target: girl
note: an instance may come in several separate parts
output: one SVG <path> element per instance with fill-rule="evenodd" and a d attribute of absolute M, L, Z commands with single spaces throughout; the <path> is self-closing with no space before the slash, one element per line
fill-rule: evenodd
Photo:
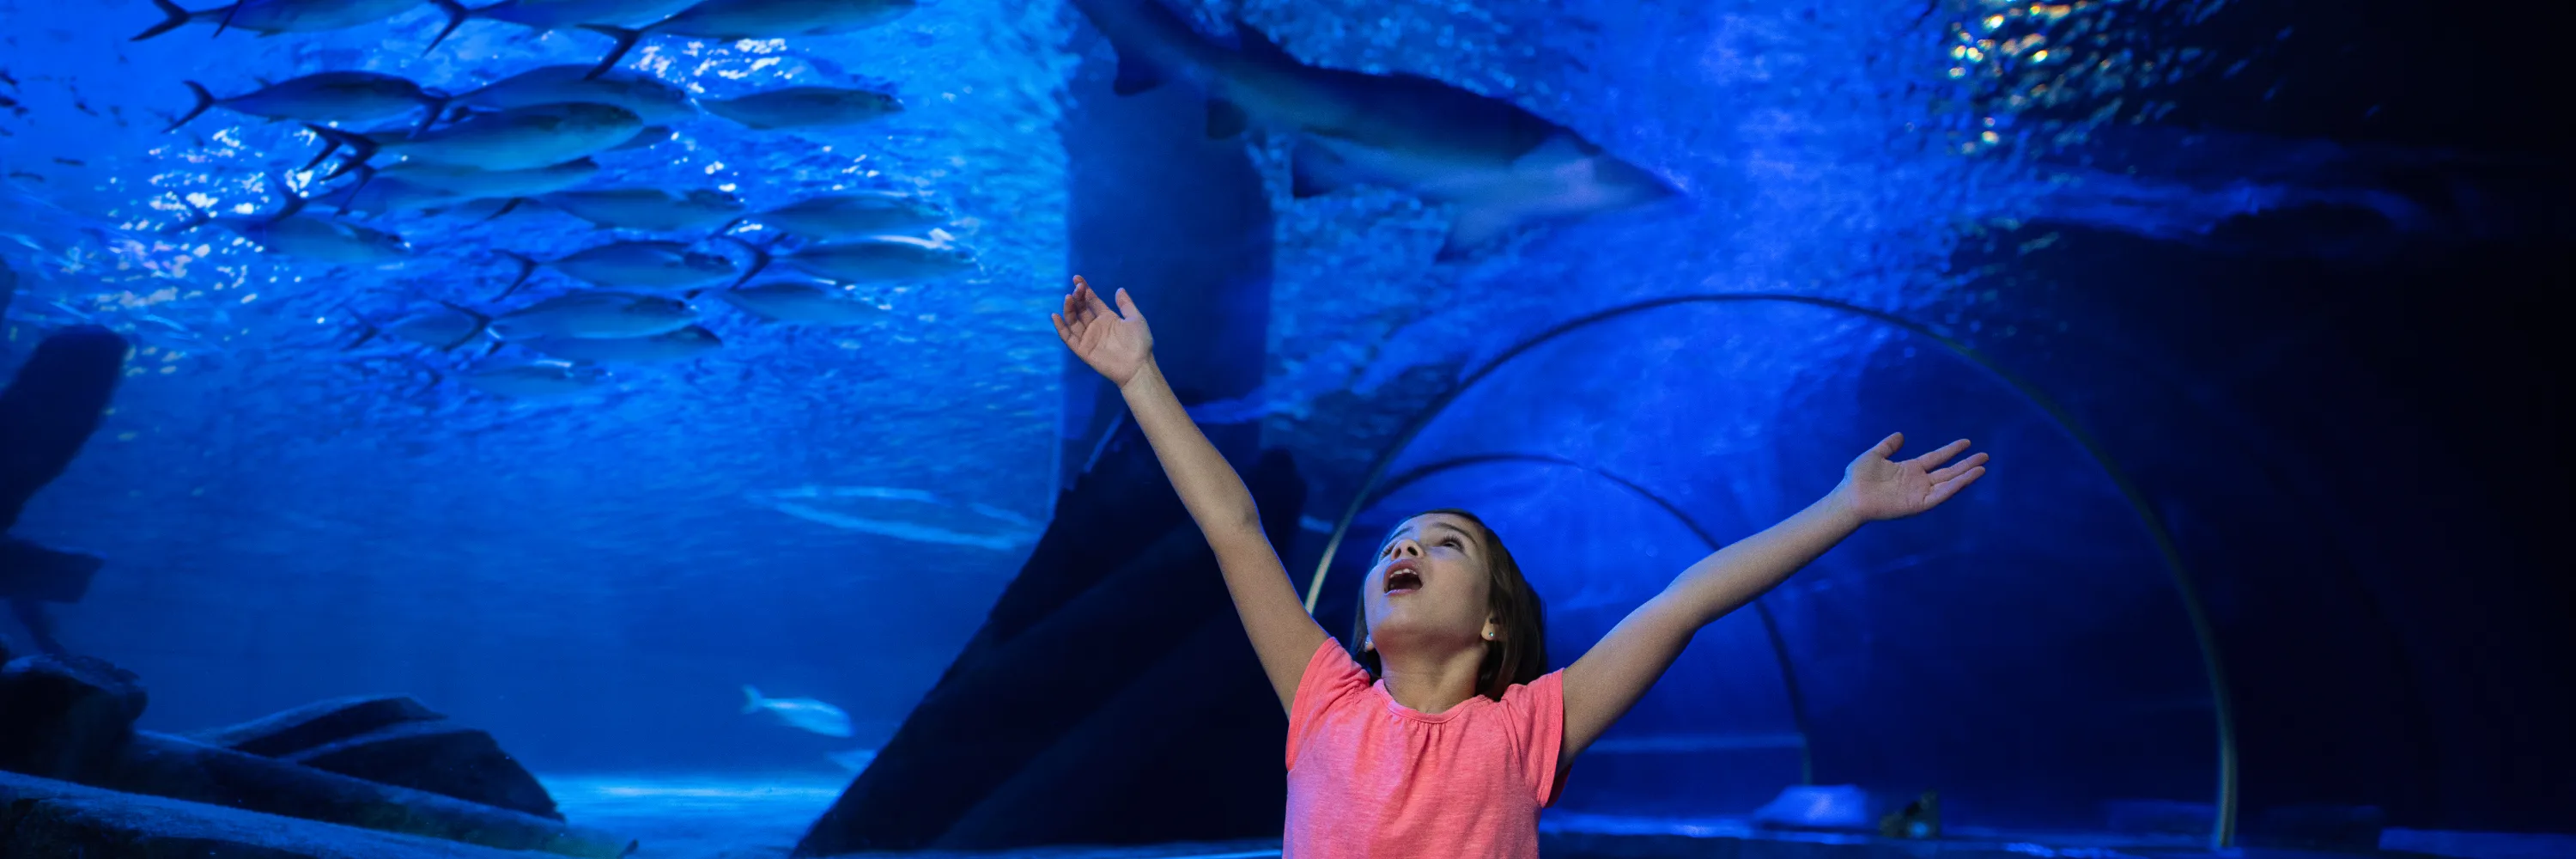
<path fill-rule="evenodd" d="M 1708 556 L 1625 619 L 1573 665 L 1547 673 L 1539 601 L 1496 535 L 1472 514 L 1447 509 L 1420 514 L 1401 523 L 1382 545 L 1363 586 L 1357 660 L 1309 617 L 1261 527 L 1253 499 L 1237 475 L 1192 423 L 1155 365 L 1147 323 L 1122 288 L 1115 313 L 1077 276 L 1054 326 L 1069 349 L 1118 387 L 1183 502 L 1213 548 L 1239 616 L 1289 719 L 1284 859 L 1367 857 L 1536 859 L 1538 810 L 1554 802 L 1573 760 L 1646 692 L 1702 627 L 1762 594 L 1867 522 L 1915 515 L 1938 505 L 1983 475 L 1984 452 L 1942 468 L 1969 444 L 1963 439 L 1906 462 L 1889 461 L 1903 439 L 1893 434 L 1852 462 L 1834 491 L 1781 524 Z"/>

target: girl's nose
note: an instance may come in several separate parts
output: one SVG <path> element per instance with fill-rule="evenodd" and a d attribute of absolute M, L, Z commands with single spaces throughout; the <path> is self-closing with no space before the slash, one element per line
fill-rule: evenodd
<path fill-rule="evenodd" d="M 1391 558 L 1417 557 L 1421 554 L 1419 544 L 1411 539 L 1406 539 L 1397 541 L 1389 546 L 1387 556 Z"/>

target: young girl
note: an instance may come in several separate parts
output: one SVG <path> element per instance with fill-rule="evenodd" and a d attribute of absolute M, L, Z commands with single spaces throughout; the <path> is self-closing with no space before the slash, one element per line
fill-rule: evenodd
<path fill-rule="evenodd" d="M 1893 434 L 1852 462 L 1835 490 L 1786 521 L 1695 563 L 1569 667 L 1547 673 L 1539 600 L 1496 535 L 1472 514 L 1451 510 L 1425 512 L 1401 523 L 1380 548 L 1363 587 L 1357 660 L 1306 613 L 1261 525 L 1249 490 L 1187 416 L 1155 364 L 1148 324 L 1122 288 L 1115 313 L 1078 277 L 1054 326 L 1070 350 L 1119 388 L 1181 498 L 1213 549 L 1242 622 L 1289 719 L 1284 859 L 1367 857 L 1534 859 L 1538 854 L 1537 812 L 1554 802 L 1573 760 L 1646 692 L 1703 626 L 1765 592 L 1867 522 L 1910 516 L 1933 508 L 1983 475 L 1984 452 L 1942 468 L 1969 444 L 1963 439 L 1903 463 L 1889 460 L 1903 439 Z"/>

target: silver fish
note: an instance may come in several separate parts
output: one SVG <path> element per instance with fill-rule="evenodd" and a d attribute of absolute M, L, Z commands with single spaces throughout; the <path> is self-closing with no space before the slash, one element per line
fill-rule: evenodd
<path fill-rule="evenodd" d="M 616 44 L 591 72 L 598 76 L 615 66 L 643 37 L 654 34 L 720 41 L 835 35 L 855 32 L 896 20 L 913 11 L 917 0 L 705 0 L 662 20 L 637 29 L 584 23 L 583 28 L 615 37 Z"/>
<path fill-rule="evenodd" d="M 512 399 L 540 399 L 576 395 L 597 387 L 606 377 L 606 372 L 594 366 L 561 361 L 541 361 L 529 363 L 474 369 L 462 377 L 469 384 L 488 393 Z"/>
<path fill-rule="evenodd" d="M 334 207 L 339 214 L 360 213 L 365 214 L 432 213 L 473 200 L 444 190 L 413 184 L 402 179 L 373 176 L 371 168 L 361 167 L 360 181 L 343 185 L 310 198 L 312 203 Z"/>
<path fill-rule="evenodd" d="M 588 24 L 619 26 L 642 26 L 665 18 L 694 4 L 699 0 L 506 0 L 475 8 L 468 8 L 456 0 L 431 0 L 448 16 L 449 22 L 429 46 L 433 49 L 466 21 L 480 19 L 511 23 L 542 32 Z"/>
<path fill-rule="evenodd" d="M 217 36 L 227 29 L 237 28 L 269 35 L 336 30 L 379 22 L 425 3 L 429 0 L 245 0 L 208 10 L 189 11 L 168 0 L 150 0 L 164 16 L 164 21 L 131 38 L 132 42 L 146 40 L 196 22 L 217 24 Z"/>
<path fill-rule="evenodd" d="M 450 303 L 442 302 L 438 308 L 404 316 L 390 323 L 379 325 L 359 317 L 362 335 L 343 349 L 354 349 L 379 336 L 387 336 L 441 351 L 452 350 L 482 335 L 489 327 L 491 320 L 482 314 Z"/>
<path fill-rule="evenodd" d="M 853 772 L 863 772 L 878 755 L 878 750 L 870 749 L 857 749 L 826 753 L 827 759 Z"/>
<path fill-rule="evenodd" d="M 361 71 L 337 71 L 308 75 L 270 85 L 242 95 L 218 98 L 197 81 L 183 81 L 196 98 L 193 107 L 164 130 L 172 133 L 212 108 L 221 107 L 234 112 L 274 120 L 368 123 L 391 118 L 425 107 L 432 117 L 439 113 L 445 100 L 426 91 L 410 80 L 395 76 Z"/>
<path fill-rule="evenodd" d="M 692 119 L 699 111 L 683 89 L 645 75 L 625 71 L 586 79 L 587 66 L 561 65 L 535 68 L 450 98 L 449 104 L 460 109 L 498 111 L 552 104 L 583 103 L 612 105 L 631 111 L 644 125 L 667 125 Z"/>
<path fill-rule="evenodd" d="M 611 291 L 580 291 L 552 297 L 485 320 L 493 335 L 511 341 L 551 338 L 628 338 L 657 336 L 686 328 L 700 320 L 697 312 L 682 301 L 672 298 Z"/>
<path fill-rule="evenodd" d="M 330 143 L 306 168 L 316 165 L 343 144 L 355 150 L 330 176 L 342 175 L 382 153 L 391 153 L 407 159 L 490 170 L 521 170 L 561 164 L 611 149 L 632 139 L 644 126 L 633 112 L 613 105 L 571 103 L 528 106 L 475 116 L 464 121 L 408 137 L 353 133 L 311 124 L 305 126 Z"/>
<path fill-rule="evenodd" d="M 917 234 L 948 223 L 949 214 L 919 197 L 892 191 L 860 191 L 817 196 L 736 221 L 756 221 L 765 226 L 810 239 L 830 241 L 889 234 Z"/>
<path fill-rule="evenodd" d="M 972 270 L 978 266 L 973 254 L 965 249 L 931 240 L 907 236 L 872 236 L 854 240 L 807 246 L 785 255 L 773 255 L 769 249 L 732 239 L 755 254 L 755 261 L 743 280 L 773 265 L 840 283 L 871 281 L 933 279 Z"/>
<path fill-rule="evenodd" d="M 1188 73 L 1208 94 L 1207 133 L 1228 138 L 1254 122 L 1299 136 L 1292 153 L 1293 194 L 1303 199 L 1359 182 L 1393 188 L 1456 206 L 1451 228 L 1439 257 L 1452 260 L 1529 222 L 1582 217 L 1678 197 L 1680 190 L 1655 175 L 1608 153 L 1571 130 L 1508 102 L 1428 78 L 1401 74 L 1379 75 L 1307 65 L 1291 57 L 1250 25 L 1237 26 L 1239 48 L 1226 48 L 1203 36 L 1160 0 L 1071 0 L 1116 49 L 1120 64 L 1113 90 L 1123 95 L 1150 90 L 1172 75 Z"/>
<path fill-rule="evenodd" d="M 676 138 L 676 132 L 670 126 L 648 126 L 639 131 L 635 137 L 609 151 L 620 151 L 647 148 Z"/>
<path fill-rule="evenodd" d="M 772 322 L 850 325 L 879 320 L 888 316 L 889 312 L 874 304 L 853 296 L 845 289 L 791 281 L 774 281 L 715 292 L 717 297 L 755 316 Z"/>
<path fill-rule="evenodd" d="M 193 218 L 165 231 L 174 234 L 212 224 L 224 228 L 270 251 L 297 258 L 344 265 L 379 265 L 409 258 L 411 249 L 399 235 L 337 220 L 303 215 L 311 200 L 298 196 L 273 175 L 268 179 L 273 191 L 286 201 L 280 211 L 272 215 L 247 218 L 217 218 L 184 201 Z"/>
<path fill-rule="evenodd" d="M 536 168 L 510 170 L 489 170 L 430 162 L 403 162 L 374 171 L 378 181 L 397 180 L 413 185 L 442 191 L 467 199 L 503 199 L 551 193 L 576 186 L 596 176 L 601 167 L 588 157 Z"/>
<path fill-rule="evenodd" d="M 743 690 L 748 699 L 742 712 L 749 715 L 766 711 L 787 725 L 826 736 L 847 738 L 854 734 L 851 721 L 845 712 L 830 704 L 807 698 L 775 699 L 765 698 L 754 686 L 744 685 Z"/>
<path fill-rule="evenodd" d="M 504 297 L 517 289 L 540 267 L 552 268 L 567 275 L 596 285 L 658 291 L 682 292 L 710 286 L 734 278 L 737 264 L 725 256 L 691 250 L 690 244 L 668 241 L 621 241 L 589 248 L 544 263 L 516 253 L 504 253 L 521 263 L 521 273 L 503 293 Z"/>
<path fill-rule="evenodd" d="M 535 197 L 535 201 L 565 212 L 604 228 L 670 232 L 704 230 L 739 216 L 747 207 L 734 194 L 702 189 L 681 193 L 658 188 L 616 188 L 560 191 Z"/>
<path fill-rule="evenodd" d="M 586 363 L 663 363 L 687 360 L 718 351 L 723 345 L 719 337 L 704 327 L 692 326 L 653 336 L 629 338 L 598 338 L 542 337 L 519 341 L 520 345 L 557 358 Z"/>
<path fill-rule="evenodd" d="M 730 99 L 708 100 L 701 105 L 707 112 L 756 130 L 827 127 L 861 124 L 901 112 L 903 108 L 898 98 L 884 93 L 857 89 L 806 86 L 784 88 Z"/>

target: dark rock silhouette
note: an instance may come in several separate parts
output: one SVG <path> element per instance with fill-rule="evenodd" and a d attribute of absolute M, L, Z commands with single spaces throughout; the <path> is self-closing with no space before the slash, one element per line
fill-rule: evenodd
<path fill-rule="evenodd" d="M 98 426 L 117 385 L 129 347 L 124 338 L 100 326 L 76 326 L 50 334 L 36 348 L 7 389 L 0 392 L 0 535 L 13 528 L 30 498 L 64 471 Z M 44 652 L 64 653 L 40 602 L 77 602 L 103 561 L 91 556 L 48 549 L 13 537 L 0 544 L 0 595 Z"/>

